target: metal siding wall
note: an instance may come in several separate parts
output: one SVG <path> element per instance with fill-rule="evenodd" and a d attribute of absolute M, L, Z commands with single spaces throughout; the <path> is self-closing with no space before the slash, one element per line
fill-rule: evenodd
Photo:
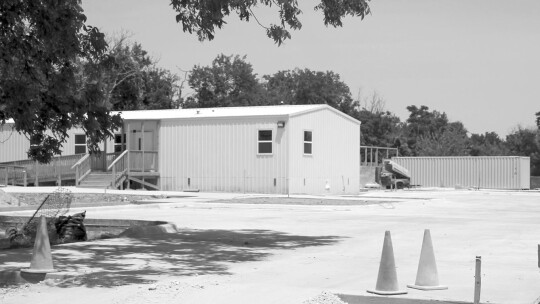
<path fill-rule="evenodd" d="M 528 157 L 521 157 L 520 160 L 520 178 L 521 186 L 520 184 L 521 189 L 530 189 L 530 176 L 531 178 L 530 169 L 530 158 Z"/>
<path fill-rule="evenodd" d="M 6 124 L 0 127 L 0 162 L 6 162 L 27 159 L 27 152 L 30 146 L 29 141 L 25 136 L 12 129 L 13 124 Z"/>
<path fill-rule="evenodd" d="M 530 159 L 526 157 L 504 156 L 498 156 L 488 157 L 481 156 L 479 157 L 394 157 L 392 160 L 408 169 L 411 173 L 411 184 L 426 187 L 454 187 L 458 185 L 465 187 L 473 187 L 497 189 L 527 189 L 530 187 L 529 170 Z"/>
<path fill-rule="evenodd" d="M 75 135 L 81 134 L 85 134 L 83 129 L 79 128 L 74 128 L 69 130 L 68 129 L 67 135 L 68 133 L 68 138 L 66 138 L 66 142 L 63 144 L 62 149 L 62 155 L 73 155 L 75 152 Z M 101 146 L 100 144 L 100 148 L 103 148 L 102 144 Z"/>
<path fill-rule="evenodd" d="M 0 162 L 6 162 L 27 159 L 27 152 L 30 146 L 29 140 L 23 135 L 15 131 L 11 132 L 11 125 L 5 125 L 0 128 Z M 74 128 L 69 130 L 68 129 L 66 141 L 62 146 L 62 155 L 73 155 L 75 150 L 75 134 L 84 134 L 84 130 L 80 128 Z M 110 139 L 108 142 L 107 152 L 114 152 L 114 139 Z M 103 148 L 103 142 L 99 145 L 102 150 Z"/>
<path fill-rule="evenodd" d="M 251 119 L 215 119 L 162 121 L 160 129 L 160 146 L 159 150 L 160 162 L 161 188 L 167 190 L 197 189 L 204 191 L 250 192 L 255 193 L 287 193 L 286 174 L 287 163 L 286 152 L 286 129 L 277 129 L 277 121 L 286 119 L 269 118 Z M 273 155 L 266 156 L 257 155 L 258 129 L 273 129 Z M 277 182 L 274 187 L 274 177 Z"/>
<path fill-rule="evenodd" d="M 290 140 L 290 166 L 289 170 L 291 193 L 323 194 L 328 193 L 335 194 L 358 193 L 360 189 L 360 174 L 359 170 L 360 162 L 359 156 L 360 138 L 360 125 L 344 118 L 326 109 L 292 117 L 289 122 Z M 312 156 L 306 156 L 303 152 L 303 132 L 305 131 L 312 130 Z M 327 179 L 331 189 L 326 192 L 325 187 Z"/>

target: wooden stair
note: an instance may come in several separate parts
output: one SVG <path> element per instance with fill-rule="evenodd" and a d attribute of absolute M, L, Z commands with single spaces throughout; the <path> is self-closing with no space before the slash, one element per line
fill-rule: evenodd
<path fill-rule="evenodd" d="M 105 189 L 105 188 L 109 189 L 113 188 L 111 186 L 112 174 L 111 172 L 97 171 L 92 171 L 83 179 L 77 187 L 84 188 L 92 188 Z"/>

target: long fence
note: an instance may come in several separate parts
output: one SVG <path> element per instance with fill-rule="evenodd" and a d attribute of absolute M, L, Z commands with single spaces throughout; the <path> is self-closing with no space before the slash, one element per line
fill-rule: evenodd
<path fill-rule="evenodd" d="M 31 184 L 38 186 L 40 182 L 55 182 L 61 185 L 63 180 L 73 180 L 75 177 L 75 172 L 71 167 L 85 154 L 77 154 L 79 155 L 74 155 L 54 157 L 49 164 L 41 164 L 36 161 L 30 160 L 22 160 L 10 162 L 0 163 L 0 184 L 20 185 L 24 186 Z"/>

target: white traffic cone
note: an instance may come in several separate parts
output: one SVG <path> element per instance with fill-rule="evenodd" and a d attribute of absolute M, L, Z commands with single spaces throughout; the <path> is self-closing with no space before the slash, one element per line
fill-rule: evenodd
<path fill-rule="evenodd" d="M 391 239 L 390 231 L 386 231 L 384 241 L 376 287 L 374 290 L 367 290 L 367 292 L 380 295 L 394 295 L 405 294 L 408 292 L 405 290 L 399 290 L 395 265 L 392 242 Z"/>
<path fill-rule="evenodd" d="M 45 216 L 41 216 L 39 222 L 37 229 L 30 268 L 26 269 L 21 269 L 21 272 L 32 273 L 44 273 L 57 272 L 54 270 L 47 228 L 46 220 Z"/>
<path fill-rule="evenodd" d="M 417 274 L 416 281 L 414 285 L 406 285 L 410 288 L 418 289 L 423 290 L 437 290 L 448 289 L 448 286 L 439 285 L 438 273 L 436 264 L 432 242 L 429 229 L 425 229 L 424 234 L 422 247 L 420 257 Z"/>

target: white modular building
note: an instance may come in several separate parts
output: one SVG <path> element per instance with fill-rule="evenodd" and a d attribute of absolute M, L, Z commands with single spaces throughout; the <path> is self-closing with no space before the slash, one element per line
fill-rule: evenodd
<path fill-rule="evenodd" d="M 150 180 L 157 190 L 188 190 L 253 193 L 300 194 L 349 194 L 358 193 L 360 189 L 359 149 L 360 145 L 360 122 L 353 118 L 327 105 L 280 105 L 275 106 L 126 111 L 121 113 L 125 123 L 114 140 L 103 145 L 104 151 L 117 154 L 107 159 L 100 169 L 106 171 L 119 162 L 119 156 L 127 159 L 124 170 L 128 181 L 137 182 Z M 18 133 L 0 145 L 0 155 L 6 153 L 9 157 L 0 158 L 0 162 L 25 158 L 28 141 L 20 140 Z M 83 138 L 69 140 L 64 150 L 74 154 L 77 145 Z M 119 186 L 113 182 L 113 187 Z"/>

